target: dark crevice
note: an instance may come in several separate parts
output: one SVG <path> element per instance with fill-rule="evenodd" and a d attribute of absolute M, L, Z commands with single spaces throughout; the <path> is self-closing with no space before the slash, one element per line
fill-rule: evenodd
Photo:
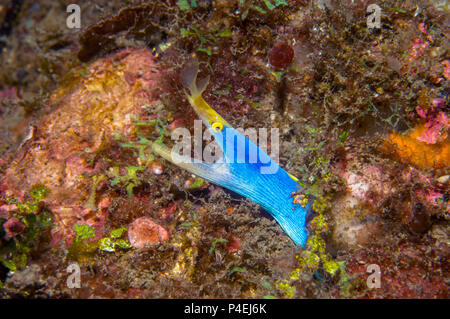
<path fill-rule="evenodd" d="M 9 7 L 8 6 L 7 11 L 4 19 L 1 25 L 0 26 L 0 50 L 2 50 L 6 44 L 5 39 L 2 37 L 6 37 L 10 35 L 12 31 L 14 22 L 18 15 L 21 9 L 24 2 L 24 0 L 13 0 Z"/>

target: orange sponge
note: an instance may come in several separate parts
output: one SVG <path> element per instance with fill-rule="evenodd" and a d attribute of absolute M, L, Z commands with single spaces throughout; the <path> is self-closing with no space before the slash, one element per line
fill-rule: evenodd
<path fill-rule="evenodd" d="M 435 144 L 428 144 L 419 140 L 418 137 L 421 137 L 428 128 L 422 124 L 417 126 L 409 134 L 402 134 L 394 132 L 390 134 L 383 146 L 383 151 L 392 154 L 402 162 L 411 164 L 421 169 L 428 168 L 442 168 L 450 166 L 450 142 L 448 137 L 444 140 Z"/>

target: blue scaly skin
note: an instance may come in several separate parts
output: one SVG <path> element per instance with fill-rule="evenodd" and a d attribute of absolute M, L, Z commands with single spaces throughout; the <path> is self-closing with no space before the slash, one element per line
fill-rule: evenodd
<path fill-rule="evenodd" d="M 250 199 L 257 203 L 270 213 L 294 242 L 298 245 L 304 246 L 307 239 L 307 233 L 305 225 L 307 212 L 311 207 L 311 201 L 304 207 L 293 203 L 292 193 L 300 189 L 297 179 L 285 171 L 276 163 L 261 149 L 246 137 L 237 131 L 207 104 L 201 95 L 208 83 L 208 77 L 197 82 L 198 60 L 191 60 L 181 72 L 181 79 L 184 86 L 191 92 L 187 95 L 189 102 L 213 136 L 222 151 L 221 160 L 214 163 L 199 162 L 171 151 L 162 144 L 153 143 L 153 150 L 162 157 L 187 170 L 218 185 L 222 186 Z"/>

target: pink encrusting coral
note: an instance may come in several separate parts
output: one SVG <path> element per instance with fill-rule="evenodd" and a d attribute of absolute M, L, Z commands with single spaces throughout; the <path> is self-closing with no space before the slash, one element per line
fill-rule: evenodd
<path fill-rule="evenodd" d="M 443 73 L 444 77 L 448 80 L 450 80 L 450 60 L 446 60 L 442 62 L 443 67 L 444 69 Z"/>
<path fill-rule="evenodd" d="M 349 194 L 354 197 L 371 204 L 376 205 L 384 197 L 395 191 L 395 187 L 392 185 L 390 177 L 383 172 L 383 168 L 381 166 L 366 164 L 360 164 L 363 166 L 355 169 L 349 168 L 341 170 L 335 170 L 335 172 L 338 176 L 342 177 L 346 184 Z"/>
<path fill-rule="evenodd" d="M 416 38 L 411 48 L 411 51 L 409 61 L 412 61 L 424 54 L 424 50 L 429 47 L 430 43 L 432 43 L 433 41 L 432 35 L 428 34 L 426 26 L 423 22 L 418 25 L 418 28 L 421 32 L 422 34 L 426 35 L 426 39 L 429 41 L 425 41 L 420 38 Z"/>
<path fill-rule="evenodd" d="M 443 192 L 439 190 L 440 184 L 435 182 L 431 176 L 412 167 L 406 168 L 400 171 L 396 170 L 395 172 L 382 165 L 360 163 L 357 156 L 348 156 L 349 163 L 345 168 L 336 165 L 333 170 L 336 175 L 342 178 L 345 183 L 347 191 L 346 194 L 374 207 L 377 207 L 382 201 L 396 193 L 401 189 L 400 185 L 414 182 L 426 185 L 427 188 L 415 190 L 417 200 L 431 206 L 439 207 L 441 203 L 438 201 L 443 201 Z"/>
<path fill-rule="evenodd" d="M 428 120 L 425 124 L 426 131 L 420 136 L 417 139 L 428 144 L 435 144 L 444 141 L 447 137 L 447 131 L 450 127 L 450 126 L 447 114 L 442 111 L 445 108 L 446 104 L 445 100 L 441 98 L 434 98 L 431 102 L 431 106 L 426 110 L 419 106 L 416 107 L 416 111 L 420 118 Z"/>
<path fill-rule="evenodd" d="M 429 173 L 425 173 L 413 167 L 394 168 L 386 163 L 377 163 L 369 164 L 361 161 L 361 157 L 353 153 L 348 153 L 345 157 L 345 165 L 339 161 L 333 165 L 333 173 L 341 178 L 345 186 L 345 192 L 336 197 L 331 208 L 331 215 L 337 221 L 332 233 L 332 237 L 340 246 L 363 247 L 376 242 L 383 242 L 386 235 L 383 224 L 385 217 L 395 218 L 413 232 L 419 234 L 426 232 L 430 228 L 430 217 L 444 211 L 449 211 L 450 207 L 444 196 L 444 186 L 433 178 Z M 405 185 L 414 185 L 414 183 L 422 187 L 414 187 L 409 190 L 405 191 Z"/>
<path fill-rule="evenodd" d="M 5 99 L 14 99 L 18 97 L 17 87 L 11 87 L 11 88 L 0 90 L 0 100 Z"/>
<path fill-rule="evenodd" d="M 449 121 L 446 114 L 440 111 L 436 116 L 426 123 L 425 125 L 427 129 L 422 136 L 418 137 L 418 140 L 422 141 L 429 144 L 435 144 L 446 139 L 447 137 L 447 131 L 450 126 Z"/>
<path fill-rule="evenodd" d="M 15 236 L 20 234 L 24 231 L 26 227 L 24 223 L 20 221 L 17 217 L 12 217 L 6 221 L 3 225 L 3 227 L 6 233 L 5 235 L 5 239 L 8 240 Z"/>
<path fill-rule="evenodd" d="M 144 248 L 158 243 L 163 242 L 169 239 L 169 234 L 166 229 L 149 218 L 147 217 L 142 217 L 135 220 L 130 226 L 128 232 L 128 237 L 130 242 L 133 247 L 138 248 Z"/>
<path fill-rule="evenodd" d="M 412 61 L 423 54 L 423 51 L 429 46 L 429 42 L 425 41 L 422 40 L 418 38 L 419 39 L 415 39 L 413 44 L 411 48 L 411 51 L 409 61 Z"/>
<path fill-rule="evenodd" d="M 127 49 L 94 62 L 83 71 L 86 76 L 81 76 L 75 70 L 71 80 L 57 88 L 46 106 L 46 114 L 36 124 L 37 130 L 25 147 L 8 167 L 1 186 L 9 196 L 20 198 L 35 184 L 40 183 L 50 189 L 50 195 L 44 201 L 46 206 L 53 212 L 55 224 L 52 230 L 54 244 L 65 242 L 70 244 L 74 236 L 72 228 L 75 223 L 86 223 L 96 227 L 97 238 L 101 236 L 111 199 L 96 196 L 96 192 L 104 188 L 108 181 L 100 174 L 106 165 L 104 161 L 96 158 L 96 154 L 109 147 L 115 133 L 127 137 L 133 132 L 134 124 L 131 116 L 141 114 L 143 105 L 150 105 L 157 100 L 155 90 L 157 86 L 159 74 L 155 67 L 154 58 L 150 50 L 144 49 L 135 50 Z M 97 177 L 99 182 L 93 183 Z"/>

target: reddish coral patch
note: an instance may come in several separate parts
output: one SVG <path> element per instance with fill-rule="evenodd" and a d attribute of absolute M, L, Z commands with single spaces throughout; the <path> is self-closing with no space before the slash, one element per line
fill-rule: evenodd
<path fill-rule="evenodd" d="M 283 69 L 290 65 L 293 60 L 294 56 L 294 51 L 292 47 L 287 44 L 283 43 L 279 44 L 273 48 L 271 52 L 269 57 L 269 61 L 272 66 L 277 69 Z"/>
<path fill-rule="evenodd" d="M 239 238 L 232 235 L 229 239 L 227 249 L 225 249 L 229 252 L 236 252 L 241 250 L 242 249 L 241 244 L 241 242 Z"/>
<path fill-rule="evenodd" d="M 143 248 L 160 242 L 166 241 L 169 237 L 169 232 L 160 225 L 153 222 L 150 218 L 142 217 L 137 219 L 130 225 L 128 233 L 129 240 L 133 247 L 139 248 Z"/>
<path fill-rule="evenodd" d="M 9 220 L 4 223 L 3 227 L 6 233 L 5 238 L 8 240 L 13 237 L 21 233 L 26 229 L 25 224 L 21 222 L 18 218 L 12 216 Z"/>

